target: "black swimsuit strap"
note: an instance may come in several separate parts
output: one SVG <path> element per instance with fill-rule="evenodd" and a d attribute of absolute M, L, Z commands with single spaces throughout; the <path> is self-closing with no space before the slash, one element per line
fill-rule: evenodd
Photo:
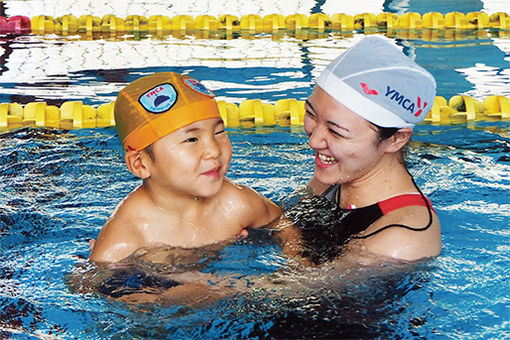
<path fill-rule="evenodd" d="M 332 185 L 327 188 L 320 196 L 325 197 L 331 202 L 334 203 L 338 203 L 339 193 L 340 189 L 340 185 L 338 184 L 334 185 Z"/>

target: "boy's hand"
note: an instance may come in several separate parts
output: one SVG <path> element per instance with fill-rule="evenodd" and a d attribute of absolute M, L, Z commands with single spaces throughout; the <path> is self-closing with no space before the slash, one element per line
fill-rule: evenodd
<path fill-rule="evenodd" d="M 240 233 L 239 235 L 239 239 L 244 239 L 248 237 L 249 233 L 247 229 L 243 229 Z"/>

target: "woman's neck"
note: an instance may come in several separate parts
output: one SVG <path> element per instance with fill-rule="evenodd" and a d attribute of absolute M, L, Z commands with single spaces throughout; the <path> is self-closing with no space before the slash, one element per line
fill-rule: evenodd
<path fill-rule="evenodd" d="M 341 188 L 340 193 L 341 195 L 339 203 L 340 207 L 347 207 L 353 205 L 357 207 L 361 207 L 370 205 L 396 195 L 416 191 L 412 179 L 398 155 L 392 154 L 386 154 L 370 171 L 351 182 L 341 184 Z"/>

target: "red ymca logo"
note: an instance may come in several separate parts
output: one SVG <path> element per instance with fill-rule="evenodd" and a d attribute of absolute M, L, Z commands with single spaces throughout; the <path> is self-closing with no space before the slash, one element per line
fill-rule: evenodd
<path fill-rule="evenodd" d="M 360 83 L 361 86 L 364 92 L 368 95 L 378 95 L 378 92 L 374 89 L 370 89 L 366 83 Z"/>
<path fill-rule="evenodd" d="M 421 99 L 418 95 L 417 100 L 417 105 L 419 109 L 419 110 L 414 114 L 417 118 L 422 112 L 424 108 L 425 109 L 427 105 L 427 102 L 423 102 L 423 109 L 422 107 Z"/>
<path fill-rule="evenodd" d="M 162 86 L 159 87 L 152 90 L 148 93 L 146 95 L 147 98 L 151 98 L 150 97 L 155 95 L 160 92 L 164 89 Z"/>

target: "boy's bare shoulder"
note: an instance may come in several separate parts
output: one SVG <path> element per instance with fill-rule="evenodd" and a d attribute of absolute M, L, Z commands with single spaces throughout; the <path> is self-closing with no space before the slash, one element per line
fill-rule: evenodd
<path fill-rule="evenodd" d="M 280 208 L 274 203 L 260 194 L 255 190 L 246 186 L 234 183 L 227 179 L 226 178 L 222 190 L 222 201 L 234 208 L 232 213 L 237 214 L 241 219 L 243 227 L 258 227 L 266 225 L 272 222 L 280 216 L 282 212 Z"/>
<path fill-rule="evenodd" d="M 135 215 L 147 207 L 148 203 L 147 202 L 147 196 L 144 192 L 141 187 L 140 187 L 135 190 L 126 196 L 120 204 L 116 208 L 112 215 L 112 218 L 127 218 L 131 215 Z"/>
<path fill-rule="evenodd" d="M 143 216 L 147 209 L 150 209 L 150 204 L 148 204 L 146 196 L 139 188 L 128 195 L 124 199 L 115 209 L 105 225 L 103 229 L 114 231 L 117 231 L 117 229 L 134 231 L 140 223 L 140 216 Z"/>
<path fill-rule="evenodd" d="M 134 192 L 127 196 L 118 206 L 102 228 L 95 243 L 95 245 L 90 255 L 90 259 L 96 262 L 117 262 L 130 255 L 135 251 L 144 245 L 144 241 L 145 237 L 139 228 L 140 223 L 139 219 L 140 213 L 144 205 L 140 196 Z"/>
<path fill-rule="evenodd" d="M 227 179 L 225 179 L 225 182 L 222 188 L 221 195 L 223 201 L 228 200 L 229 204 L 239 207 L 244 207 L 249 210 L 265 209 L 267 205 L 275 205 L 271 201 L 263 196 L 255 190 L 249 187 L 242 185 L 234 183 Z"/>
<path fill-rule="evenodd" d="M 222 193 L 232 198 L 237 198 L 241 200 L 257 200 L 262 196 L 258 192 L 253 189 L 246 186 L 234 183 L 225 177 L 224 184 L 222 188 Z"/>

